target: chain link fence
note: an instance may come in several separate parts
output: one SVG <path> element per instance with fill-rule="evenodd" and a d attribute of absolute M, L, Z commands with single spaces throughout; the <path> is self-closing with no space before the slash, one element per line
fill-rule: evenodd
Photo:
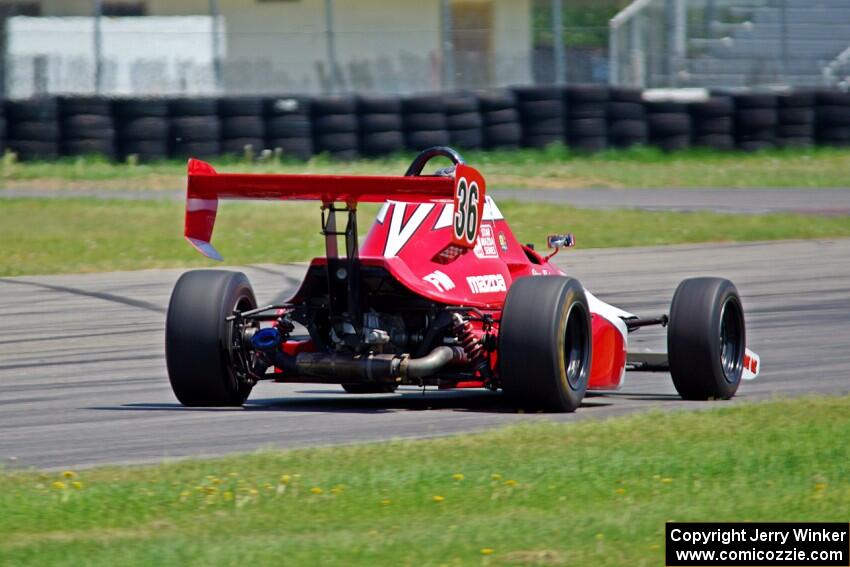
<path fill-rule="evenodd" d="M 647 87 L 734 87 L 833 86 L 846 78 L 849 54 L 841 55 L 850 45 L 850 4 L 844 0 L 636 0 L 613 18 L 610 25 L 611 79 L 613 83 Z"/>

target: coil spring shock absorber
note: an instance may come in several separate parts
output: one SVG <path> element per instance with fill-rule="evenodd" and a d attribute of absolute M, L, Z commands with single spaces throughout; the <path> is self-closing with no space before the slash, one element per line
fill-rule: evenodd
<path fill-rule="evenodd" d="M 486 361 L 486 354 L 484 347 L 479 339 L 475 334 L 472 324 L 457 312 L 452 315 L 453 325 L 452 329 L 455 335 L 460 342 L 469 359 L 472 363 L 477 365 Z"/>

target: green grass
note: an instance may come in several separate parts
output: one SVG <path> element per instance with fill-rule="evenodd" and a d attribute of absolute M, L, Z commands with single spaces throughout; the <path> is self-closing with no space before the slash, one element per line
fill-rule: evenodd
<path fill-rule="evenodd" d="M 720 408 L 705 412 L 656 413 L 576 424 L 540 423 L 454 438 L 276 452 L 131 468 L 104 468 L 66 473 L 11 472 L 0 475 L 0 563 L 7 565 L 165 566 L 270 565 L 546 565 L 663 566 L 663 534 L 665 521 L 847 521 L 850 498 L 850 397 L 814 397 Z"/>
<path fill-rule="evenodd" d="M 208 266 L 215 264 L 194 251 L 182 238 L 183 203 L 168 201 L 130 201 L 70 198 L 66 199 L 0 199 L 0 276 L 138 269 L 160 267 Z M 776 214 L 759 216 L 635 211 L 591 211 L 562 206 L 528 204 L 506 201 L 500 207 L 521 241 L 544 246 L 546 234 L 569 230 L 575 234 L 580 246 L 585 248 L 668 244 L 716 241 L 743 241 L 850 236 L 850 218 Z M 273 263 L 305 261 L 323 252 L 323 241 L 319 234 L 319 207 L 313 203 L 268 203 L 256 204 L 224 202 L 221 206 L 213 242 L 228 264 Z M 360 217 L 364 232 L 370 226 L 377 207 L 363 206 Z"/>
<path fill-rule="evenodd" d="M 480 169 L 492 188 L 661 187 L 847 187 L 850 167 L 850 149 L 818 148 L 803 150 L 779 150 L 748 154 L 693 150 L 670 154 L 649 148 L 604 152 L 594 155 L 574 154 L 560 145 L 543 150 L 465 152 L 466 161 Z M 115 164 L 95 159 L 66 159 L 53 162 L 19 163 L 7 158 L 0 162 L 0 179 L 5 187 L 44 188 L 69 188 L 176 189 L 185 186 L 185 163 L 173 161 L 144 165 Z M 386 158 L 345 163 L 318 157 L 307 163 L 280 161 L 249 162 L 232 158 L 212 161 L 222 171 L 268 173 L 403 174 L 412 159 L 411 155 L 403 154 Z"/>

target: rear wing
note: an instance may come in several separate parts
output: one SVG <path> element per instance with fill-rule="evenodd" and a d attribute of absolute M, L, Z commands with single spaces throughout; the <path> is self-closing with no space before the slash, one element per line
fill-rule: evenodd
<path fill-rule="evenodd" d="M 190 158 L 188 165 L 188 181 L 184 238 L 204 256 L 221 262 L 222 256 L 210 245 L 220 199 L 273 200 L 320 200 L 324 206 L 342 202 L 352 209 L 360 202 L 382 203 L 388 200 L 418 202 L 440 199 L 454 199 L 456 213 L 451 244 L 464 248 L 474 247 L 480 226 L 485 198 L 485 183 L 480 173 L 462 163 L 457 164 L 454 176 L 348 176 L 326 175 L 274 175 L 217 173 L 210 164 Z"/>

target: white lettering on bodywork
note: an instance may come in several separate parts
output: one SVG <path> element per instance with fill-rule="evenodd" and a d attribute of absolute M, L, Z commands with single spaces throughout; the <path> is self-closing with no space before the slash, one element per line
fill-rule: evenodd
<path fill-rule="evenodd" d="M 480 228 L 480 233 L 473 251 L 476 256 L 480 259 L 493 258 L 498 258 L 499 256 L 492 226 L 484 224 Z"/>
<path fill-rule="evenodd" d="M 479 294 L 501 292 L 507 292 L 507 287 L 504 277 L 500 274 L 489 274 L 491 275 L 471 276 L 466 278 L 470 291 L 474 294 Z"/>

